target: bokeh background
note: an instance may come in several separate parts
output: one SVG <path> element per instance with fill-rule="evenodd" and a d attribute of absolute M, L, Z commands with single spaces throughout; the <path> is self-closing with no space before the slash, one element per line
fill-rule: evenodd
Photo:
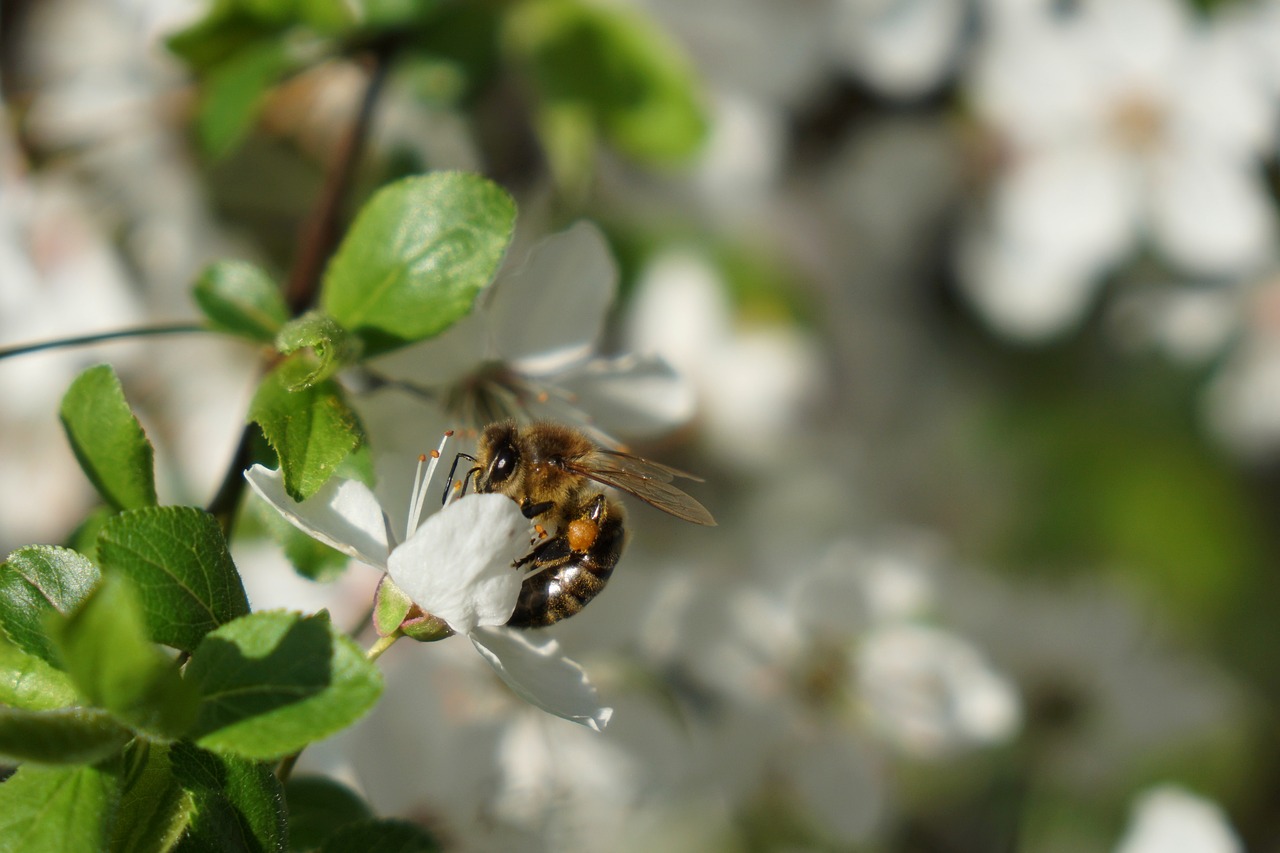
<path fill-rule="evenodd" d="M 620 441 L 706 478 L 691 488 L 721 523 L 701 530 L 634 505 L 631 545 L 605 595 L 553 632 L 616 710 L 602 735 L 520 705 L 470 651 L 452 645 L 398 646 L 384 657 L 388 691 L 368 720 L 305 754 L 299 771 L 329 773 L 364 794 L 379 813 L 419 819 L 455 850 L 1190 851 L 1280 850 L 1280 467 L 1280 2 L 1240 0 L 617 0 L 550 82 L 528 60 L 545 29 L 579 14 L 576 2 L 421 4 L 424 39 L 382 89 L 349 208 L 394 176 L 444 167 L 476 170 L 507 186 L 521 205 L 513 269 L 546 237 L 585 219 L 616 263 L 617 295 L 598 343 L 601 355 L 660 355 L 681 378 Z M 213 81 L 166 46 L 210 8 L 188 0 L 8 0 L 0 5 L 0 346 L 196 317 L 189 286 L 207 261 L 238 256 L 283 275 L 369 74 L 356 49 L 331 54 L 306 26 L 281 26 L 297 63 L 250 94 L 243 119 L 216 114 Z M 207 504 L 233 455 L 261 357 L 249 345 L 191 333 L 0 360 L 0 549 L 67 540 L 94 502 L 57 425 L 58 400 L 80 368 L 110 360 L 156 446 L 163 500 Z M 295 573 L 263 522 L 246 522 L 235 552 L 255 606 L 328 607 L 348 622 L 365 610 L 375 577 L 358 565 L 311 581 Z M 411 395 L 358 398 L 380 472 L 433 447 L 439 417 Z M 623 47 L 659 71 L 634 91 L 609 89 Z M 548 94 L 568 82 L 615 110 L 585 116 Z"/>

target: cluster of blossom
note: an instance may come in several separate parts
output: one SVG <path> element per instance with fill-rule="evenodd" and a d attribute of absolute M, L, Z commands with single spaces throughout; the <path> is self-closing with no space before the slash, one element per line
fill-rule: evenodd
<path fill-rule="evenodd" d="M 946 205 L 962 172 L 949 119 L 897 119 L 852 142 L 817 180 L 787 174 L 786 121 L 836 68 L 887 98 L 917 100 L 956 85 L 991 157 L 985 196 L 968 209 L 954 259 L 963 290 L 994 329 L 1020 339 L 1046 337 L 1078 324 L 1102 282 L 1151 246 L 1177 275 L 1240 287 L 1205 310 L 1141 305 L 1142 324 L 1174 340 L 1247 338 L 1214 392 L 1216 418 L 1251 448 L 1280 437 L 1280 414 L 1257 389 L 1280 383 L 1280 312 L 1267 310 L 1271 264 L 1275 222 L 1260 166 L 1272 155 L 1277 82 L 1264 39 L 1280 29 L 1275 3 L 1247 3 L 1210 19 L 1173 0 L 978 3 L 976 26 L 949 0 L 832 0 L 796 6 L 782 0 L 689 3 L 645 2 L 687 44 L 712 82 L 716 127 L 696 181 L 712 226 L 762 235 L 834 280 L 826 326 L 743 321 L 715 264 L 696 248 L 675 248 L 648 259 L 618 329 L 627 353 L 600 353 L 617 295 L 617 268 L 599 229 L 582 222 L 543 242 L 525 211 L 506 268 L 475 313 L 440 337 L 372 364 L 358 403 L 374 449 L 381 502 L 364 485 L 337 480 L 305 506 L 294 503 L 265 468 L 249 474 L 256 492 L 301 527 L 395 580 L 463 637 L 424 648 L 402 642 L 383 657 L 388 690 L 368 721 L 305 754 L 301 767 L 341 775 L 383 812 L 422 820 L 465 849 L 598 849 L 598 838 L 626 838 L 638 849 L 745 849 L 752 820 L 802 826 L 824 846 L 882 843 L 920 794 L 901 782 L 916 767 L 939 773 L 1041 731 L 1040 698 L 1077 689 L 1091 725 L 1055 730 L 1039 770 L 1061 788 L 1094 791 L 1138 760 L 1239 723 L 1233 688 L 1199 661 L 1152 649 L 1135 607 L 1111 589 L 1031 590 L 949 566 L 915 541 L 886 535 L 859 472 L 891 464 L 931 489 L 904 449 L 880 463 L 843 419 L 841 377 L 825 370 L 860 358 L 863 399 L 907 398 L 924 335 L 898 328 L 907 306 L 884 289 L 918 273 L 911 235 Z M 666 535 L 675 522 L 636 508 L 633 541 L 607 593 L 543 638 L 503 629 L 516 576 L 504 572 L 528 533 L 506 499 L 472 496 L 440 510 L 413 486 L 413 461 L 443 431 L 511 414 L 577 423 L 603 443 L 684 432 L 722 481 L 707 483 L 722 525 L 714 535 Z M 8 341 L 138 322 L 158 303 L 131 290 L 101 226 L 68 182 L 25 172 L 8 146 L 0 218 L 0 308 L 0 333 Z M 227 456 L 252 372 L 240 350 L 163 360 L 173 377 L 200 374 L 201 394 L 174 378 L 147 431 L 169 456 L 206 464 L 176 489 L 205 495 Z M 52 538 L 85 508 L 65 490 L 80 477 L 62 444 L 35 441 L 83 355 L 38 378 L 0 369 L 0 382 L 15 381 L 4 429 L 61 458 L 62 467 L 25 452 L 0 456 L 0 479 L 50 490 L 0 507 L 6 535 L 30 539 L 39 528 L 22 511 L 40 510 Z M 138 238 L 129 257 L 150 286 L 181 281 L 226 238 L 190 203 L 195 177 L 149 147 L 147 162 L 167 179 L 128 185 L 122 206 Z M 1203 852 L 1241 848 L 1219 808 L 1168 786 L 1136 798 L 1130 829 L 1107 840 L 1125 853 L 1169 849 L 1165 838 L 1194 839 Z M 357 615 L 369 601 L 378 573 L 353 566 L 340 583 L 317 588 L 255 543 L 236 543 L 255 608 L 285 605 Z M 433 162 L 479 162 L 452 123 L 429 120 L 391 93 L 381 131 L 433 146 Z M 83 101 L 36 100 L 44 144 L 67 147 L 111 124 L 66 125 Z M 117 26 L 95 28 L 97 46 L 115 32 L 130 48 L 79 59 L 117 68 L 117 75 L 76 75 L 79 84 L 148 79 L 118 70 L 139 56 Z M 176 229 L 201 248 L 139 265 L 154 228 Z M 61 1 L 48 6 L 119 23 L 129 5 Z M 128 159 L 104 164 L 96 181 L 138 173 Z M 805 418 L 822 402 L 836 409 L 827 433 Z M 106 302 L 65 298 L 61 280 Z"/>

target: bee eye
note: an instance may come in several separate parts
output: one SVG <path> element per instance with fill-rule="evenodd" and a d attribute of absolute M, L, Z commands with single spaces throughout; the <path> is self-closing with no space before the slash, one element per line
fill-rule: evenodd
<path fill-rule="evenodd" d="M 495 454 L 488 471 L 488 485 L 491 487 L 501 483 L 508 479 L 513 474 L 517 458 L 514 448 L 508 446 L 503 448 Z"/>

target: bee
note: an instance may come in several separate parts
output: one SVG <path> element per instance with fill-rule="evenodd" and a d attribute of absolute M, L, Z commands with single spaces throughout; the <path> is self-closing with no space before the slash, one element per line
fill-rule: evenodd
<path fill-rule="evenodd" d="M 578 430 L 554 423 L 538 423 L 521 428 L 509 420 L 489 425 L 480 435 L 476 457 L 458 453 L 448 488 L 452 488 L 459 457 L 473 462 L 459 486 L 464 493 L 470 480 L 478 493 L 502 493 L 515 500 L 544 536 L 516 565 L 529 571 L 508 626 L 543 627 L 574 615 L 603 589 L 619 560 L 627 537 L 622 504 L 598 485 L 614 487 L 676 517 L 697 524 L 715 526 L 714 518 L 699 502 L 670 483 L 675 477 L 701 481 L 691 474 L 623 452 L 603 449 Z"/>

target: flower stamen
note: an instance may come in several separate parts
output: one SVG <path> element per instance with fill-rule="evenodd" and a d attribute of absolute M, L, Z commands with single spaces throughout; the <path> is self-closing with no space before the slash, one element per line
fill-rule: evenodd
<path fill-rule="evenodd" d="M 420 523 L 422 511 L 429 486 L 445 447 L 454 431 L 450 430 L 445 432 L 437 449 L 432 450 L 429 457 L 424 454 L 419 455 L 411 497 L 407 523 L 406 540 L 414 533 Z M 424 472 L 424 462 L 426 467 Z"/>

